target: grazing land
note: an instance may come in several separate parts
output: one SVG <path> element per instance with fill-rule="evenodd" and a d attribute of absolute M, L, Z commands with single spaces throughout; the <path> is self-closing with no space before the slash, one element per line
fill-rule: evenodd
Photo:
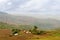
<path fill-rule="evenodd" d="M 60 21 L 59 20 L 51 19 L 38 19 L 30 17 L 24 16 L 15 16 L 8 14 L 2 13 L 4 14 L 0 13 L 0 40 L 60 40 L 60 27 L 59 29 L 60 25 Z M 7 19 L 6 20 L 6 18 L 7 18 Z M 58 29 L 55 29 L 56 28 Z"/>

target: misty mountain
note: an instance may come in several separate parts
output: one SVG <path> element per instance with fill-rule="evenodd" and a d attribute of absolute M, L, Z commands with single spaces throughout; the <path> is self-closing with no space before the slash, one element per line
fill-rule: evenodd
<path fill-rule="evenodd" d="M 29 25 L 35 25 L 39 27 L 40 28 L 47 29 L 51 29 L 60 27 L 60 20 L 52 19 L 51 18 L 47 19 L 40 19 L 32 17 L 26 16 L 17 16 L 9 14 L 4 12 L 0 12 L 0 21 L 3 22 L 11 24 L 16 24 Z"/>

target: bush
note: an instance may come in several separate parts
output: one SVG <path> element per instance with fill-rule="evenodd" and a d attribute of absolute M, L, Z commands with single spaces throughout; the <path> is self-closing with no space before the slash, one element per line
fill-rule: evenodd
<path fill-rule="evenodd" d="M 12 29 L 12 33 L 13 35 L 20 32 L 20 30 L 18 29 Z"/>
<path fill-rule="evenodd" d="M 45 31 L 36 30 L 39 28 L 36 26 L 34 26 L 33 30 L 28 30 L 31 31 L 32 34 L 40 35 L 45 34 Z"/>
<path fill-rule="evenodd" d="M 40 31 L 40 34 L 46 34 L 46 32 L 44 31 Z"/>

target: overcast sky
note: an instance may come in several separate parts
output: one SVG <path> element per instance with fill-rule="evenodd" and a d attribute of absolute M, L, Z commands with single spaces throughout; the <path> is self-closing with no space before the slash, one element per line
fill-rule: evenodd
<path fill-rule="evenodd" d="M 59 20 L 60 16 L 60 0 L 0 0 L 0 11 L 7 12 L 9 12 L 11 14 L 19 14 L 31 16 L 38 17 L 42 16 L 40 17 L 49 17 L 58 18 Z"/>

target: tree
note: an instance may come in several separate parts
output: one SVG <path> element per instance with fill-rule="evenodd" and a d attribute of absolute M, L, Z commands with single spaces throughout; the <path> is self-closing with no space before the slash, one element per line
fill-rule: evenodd
<path fill-rule="evenodd" d="M 38 27 L 36 26 L 34 26 L 35 31 Z"/>
<path fill-rule="evenodd" d="M 36 30 L 39 28 L 36 26 L 35 25 L 32 31 L 31 29 L 31 33 L 34 34 L 39 34 L 39 30 Z"/>

